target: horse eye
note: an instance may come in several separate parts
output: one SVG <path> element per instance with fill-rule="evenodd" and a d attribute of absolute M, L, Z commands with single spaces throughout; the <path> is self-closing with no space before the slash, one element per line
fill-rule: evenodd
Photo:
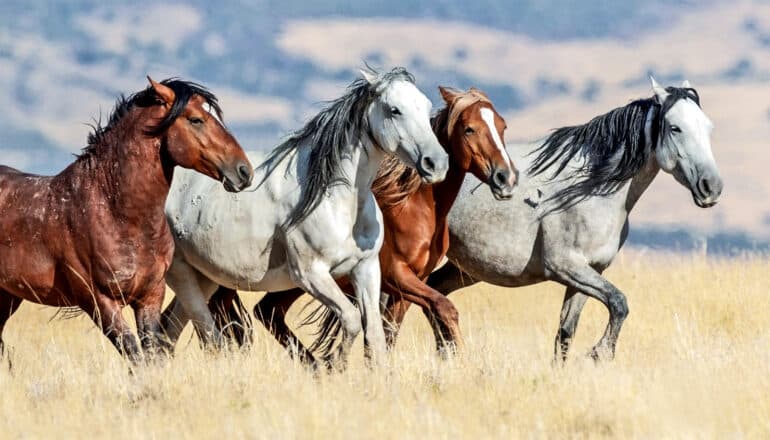
<path fill-rule="evenodd" d="M 681 131 L 680 127 L 676 126 L 677 125 L 672 125 L 671 127 L 671 131 L 674 133 L 681 133 Z"/>
<path fill-rule="evenodd" d="M 470 127 L 466 127 L 465 132 L 466 135 L 471 135 L 475 133 L 474 129 Z"/>
<path fill-rule="evenodd" d="M 188 120 L 191 124 L 196 125 L 200 125 L 204 123 L 203 119 L 195 117 L 191 117 L 193 118 L 188 118 Z"/>
<path fill-rule="evenodd" d="M 398 116 L 396 115 L 401 115 L 401 111 L 396 107 L 391 107 L 390 110 L 391 115 Z"/>

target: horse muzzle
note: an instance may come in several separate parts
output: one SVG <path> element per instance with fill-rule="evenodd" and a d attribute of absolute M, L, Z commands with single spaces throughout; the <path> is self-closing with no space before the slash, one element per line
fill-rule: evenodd
<path fill-rule="evenodd" d="M 517 182 L 517 173 L 515 170 L 504 168 L 498 168 L 493 171 L 489 177 L 488 184 L 495 199 L 498 200 L 508 200 L 512 198 Z"/>
<path fill-rule="evenodd" d="M 691 191 L 694 202 L 699 208 L 710 208 L 717 204 L 721 195 L 723 188 L 723 183 L 721 178 L 717 175 L 715 176 L 707 175 L 705 176 L 700 176 L 695 184 L 691 186 Z"/>
<path fill-rule="evenodd" d="M 434 156 L 428 155 L 422 155 L 417 162 L 416 168 L 424 183 L 433 184 L 443 181 L 445 179 L 449 165 L 448 157 L 445 152 L 443 155 L 438 155 Z"/>
<path fill-rule="evenodd" d="M 223 185 L 226 191 L 235 193 L 243 190 L 250 186 L 253 180 L 254 172 L 251 167 L 247 162 L 239 162 L 229 170 L 225 171 L 221 171 Z"/>

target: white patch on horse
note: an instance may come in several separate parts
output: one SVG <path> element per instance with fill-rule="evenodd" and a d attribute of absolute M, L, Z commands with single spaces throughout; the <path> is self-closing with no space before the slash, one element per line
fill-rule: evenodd
<path fill-rule="evenodd" d="M 203 107 L 205 111 L 211 115 L 216 120 L 222 125 L 224 125 L 222 121 L 216 111 L 211 104 L 207 103 L 205 103 Z"/>
<path fill-rule="evenodd" d="M 481 108 L 480 111 L 482 119 L 486 122 L 492 135 L 494 142 L 498 149 L 501 153 L 504 158 L 508 158 L 508 154 L 504 146 L 494 123 L 494 113 L 491 109 L 487 108 Z"/>

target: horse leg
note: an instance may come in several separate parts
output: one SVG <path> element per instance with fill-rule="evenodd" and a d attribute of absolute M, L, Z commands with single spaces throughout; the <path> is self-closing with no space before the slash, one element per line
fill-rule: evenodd
<path fill-rule="evenodd" d="M 360 262 L 354 267 L 350 275 L 350 280 L 355 292 L 360 311 L 365 340 L 365 356 L 376 365 L 382 361 L 387 350 L 380 308 L 381 282 L 381 276 L 379 259 L 377 255 Z"/>
<path fill-rule="evenodd" d="M 588 297 L 571 287 L 567 287 L 561 311 L 560 324 L 555 340 L 554 355 L 554 363 L 565 363 L 579 319 L 582 310 Z"/>
<path fill-rule="evenodd" d="M 317 363 L 313 355 L 296 336 L 286 323 L 285 319 L 288 311 L 292 304 L 298 300 L 305 292 L 301 289 L 292 289 L 287 291 L 275 292 L 269 292 L 254 306 L 254 315 L 258 321 L 262 323 L 279 342 L 290 354 L 293 358 L 297 358 L 303 363 L 311 365 L 316 365 Z"/>
<path fill-rule="evenodd" d="M 159 354 L 166 355 L 173 351 L 173 345 L 168 341 L 163 333 L 161 323 L 161 311 L 165 293 L 165 283 L 161 282 L 141 300 L 132 305 L 135 315 L 140 342 L 147 360 L 152 360 L 158 357 Z"/>
<path fill-rule="evenodd" d="M 425 284 L 446 297 L 454 291 L 478 283 L 462 271 L 449 260 L 445 265 L 431 273 Z M 411 303 L 403 298 L 401 293 L 389 293 L 385 312 L 388 322 L 386 328 L 386 340 L 389 347 L 393 346 L 406 313 Z M 446 334 L 446 329 L 438 329 L 433 325 L 437 324 L 429 307 L 423 307 L 422 310 L 426 317 L 434 328 L 438 350 L 443 353 L 451 352 L 451 347 L 445 345 L 446 340 L 442 335 Z"/>
<path fill-rule="evenodd" d="M 609 321 L 601 340 L 592 348 L 591 355 L 595 360 L 610 360 L 614 358 L 616 343 L 623 323 L 628 314 L 627 301 L 625 295 L 597 271 L 588 265 L 575 264 L 551 269 L 557 280 L 570 287 L 602 302 L 609 311 Z"/>
<path fill-rule="evenodd" d="M 452 302 L 439 292 L 426 284 L 404 264 L 394 266 L 392 284 L 398 286 L 404 299 L 422 306 L 424 312 L 432 326 L 437 344 L 437 350 L 444 357 L 461 349 L 465 346 L 459 327 L 459 314 Z"/>
<path fill-rule="evenodd" d="M 5 356 L 5 345 L 2 336 L 5 324 L 12 315 L 17 311 L 23 300 L 6 292 L 0 292 L 0 360 Z M 7 358 L 9 371 L 12 368 L 12 364 L 9 353 Z"/>
<path fill-rule="evenodd" d="M 217 284 L 208 279 L 182 260 L 175 258 L 166 275 L 166 281 L 174 292 L 178 301 L 173 302 L 173 309 L 170 305 L 163 314 L 161 320 L 161 324 L 166 335 L 171 344 L 175 344 L 188 320 L 192 320 L 201 341 L 205 347 L 221 347 L 221 338 L 208 307 L 208 299 L 217 290 Z"/>
<path fill-rule="evenodd" d="M 250 345 L 253 339 L 253 328 L 250 317 L 236 290 L 220 286 L 209 300 L 208 305 L 209 309 L 214 319 L 217 330 L 225 340 L 235 344 L 239 347 L 244 347 Z"/>
<path fill-rule="evenodd" d="M 411 304 L 410 302 L 405 300 L 401 294 L 397 289 L 382 288 L 388 293 L 384 314 L 386 343 L 388 348 L 392 349 L 396 342 L 397 336 L 406 314 Z"/>
<path fill-rule="evenodd" d="M 93 303 L 87 303 L 80 306 L 102 330 L 103 334 L 109 339 L 121 355 L 129 360 L 132 364 L 137 365 L 142 361 L 142 353 L 130 327 L 123 317 L 122 312 L 123 304 L 109 297 L 96 292 L 93 297 Z"/>
<path fill-rule="evenodd" d="M 335 353 L 332 353 L 330 344 L 324 354 L 325 362 L 340 369 L 345 369 L 350 350 L 356 336 L 361 332 L 362 326 L 361 316 L 358 310 L 350 301 L 338 285 L 327 269 L 318 267 L 309 263 L 306 267 L 313 269 L 292 271 L 294 281 L 297 285 L 320 301 L 332 311 L 340 320 L 342 327 L 342 338 Z"/>

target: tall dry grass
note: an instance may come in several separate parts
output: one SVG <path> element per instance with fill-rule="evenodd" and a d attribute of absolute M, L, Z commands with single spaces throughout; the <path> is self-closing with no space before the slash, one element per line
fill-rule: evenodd
<path fill-rule="evenodd" d="M 550 284 L 512 290 L 484 285 L 467 289 L 452 296 L 459 309 L 468 346 L 465 354 L 448 363 L 435 357 L 428 327 L 418 310 L 411 311 L 396 349 L 385 368 L 370 370 L 363 365 L 360 344 L 348 372 L 315 377 L 290 360 L 269 336 L 260 330 L 250 352 L 213 355 L 202 352 L 190 335 L 181 342 L 178 355 L 164 366 L 144 368 L 131 376 L 126 364 L 86 318 L 48 322 L 54 310 L 26 303 L 6 326 L 6 340 L 13 348 L 14 371 L 0 370 L 0 437 L 5 438 L 77 437 L 142 438 L 184 437 L 189 438 L 513 438 L 611 437 L 674 438 L 726 437 L 770 438 L 770 333 L 767 328 L 770 308 L 770 262 L 759 258 L 718 261 L 696 258 L 636 253 L 621 258 L 606 275 L 627 293 L 631 312 L 621 335 L 616 361 L 596 366 L 583 356 L 603 332 L 607 312 L 594 301 L 589 302 L 580 323 L 570 362 L 562 368 L 551 367 L 551 354 L 563 288 Z M 252 304 L 259 295 L 248 294 L 245 298 Z"/>

